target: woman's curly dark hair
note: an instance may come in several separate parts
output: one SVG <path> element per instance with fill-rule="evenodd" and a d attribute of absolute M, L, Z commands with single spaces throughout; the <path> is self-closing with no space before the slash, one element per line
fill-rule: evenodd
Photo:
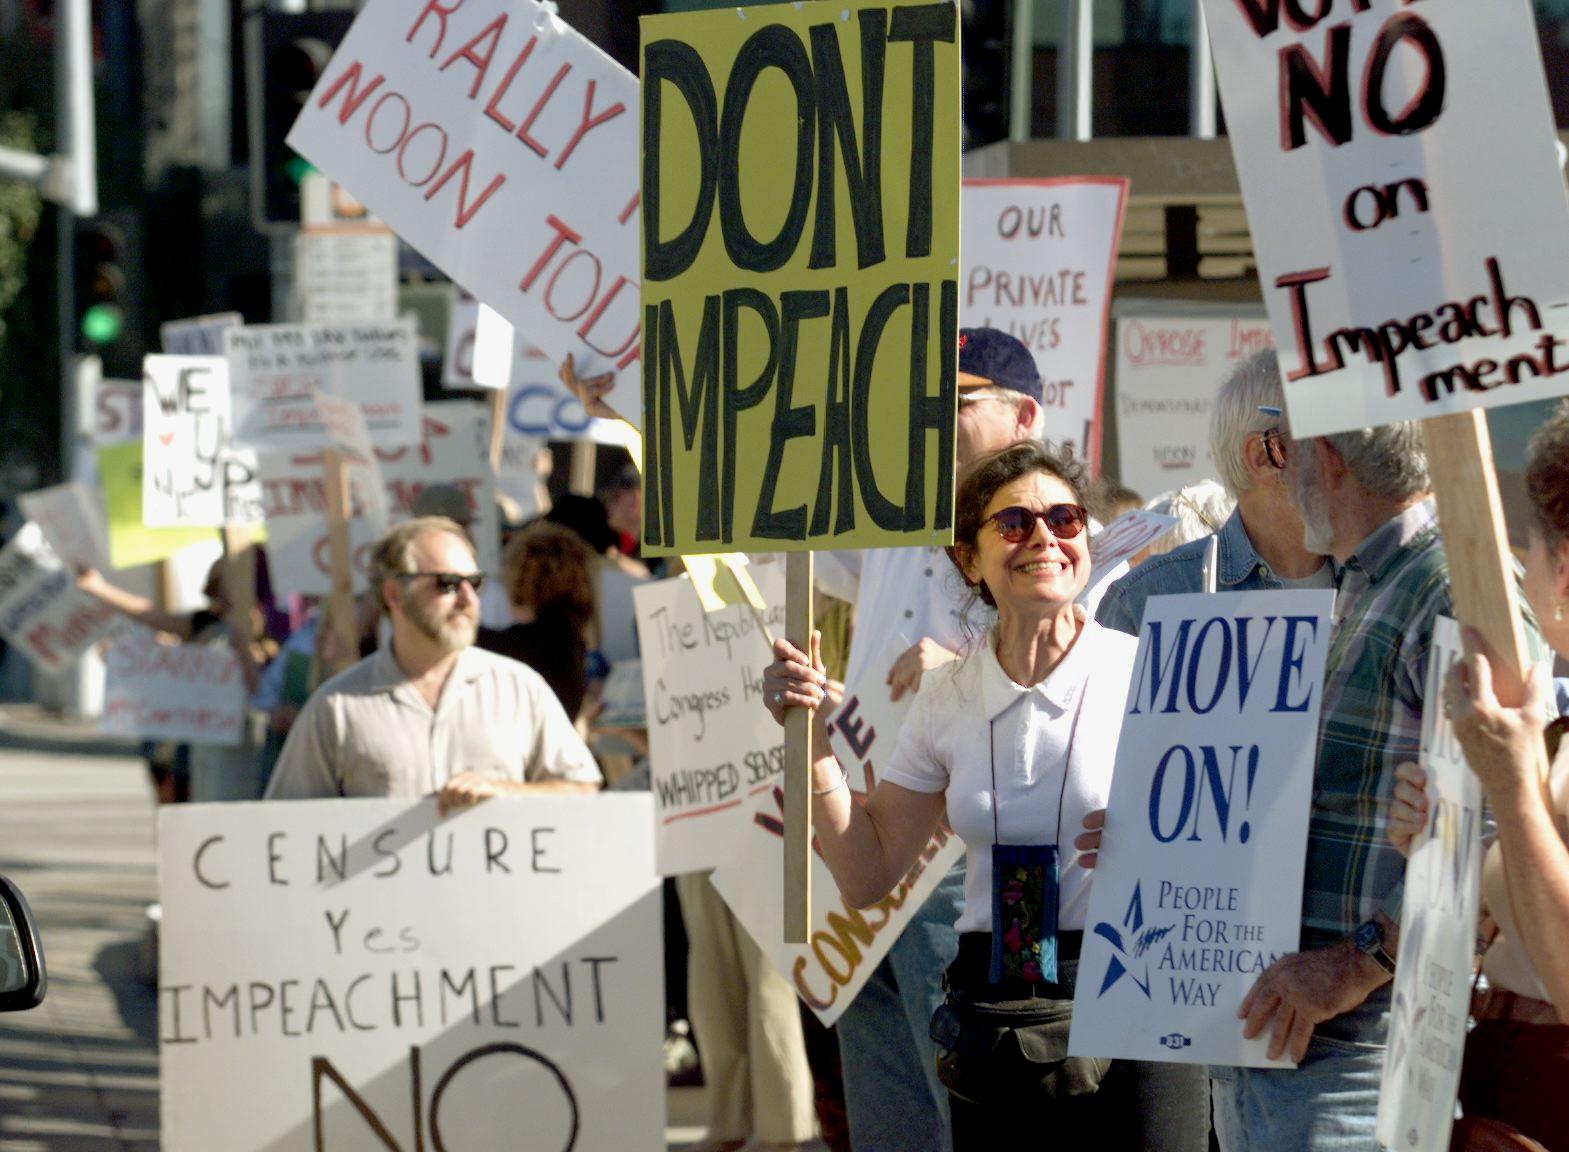
<path fill-rule="evenodd" d="M 949 558 L 964 577 L 963 555 L 960 550 L 973 555 L 986 507 L 999 489 L 1022 477 L 1036 473 L 1044 473 L 1058 479 L 1072 491 L 1076 503 L 1084 506 L 1091 481 L 1086 470 L 1070 451 L 1057 452 L 1034 440 L 1024 440 L 974 461 L 960 476 L 955 502 L 955 544 L 947 549 Z M 982 583 L 970 585 L 980 600 L 990 607 L 996 606 L 990 590 Z"/>
<path fill-rule="evenodd" d="M 1524 478 L 1524 482 L 1538 528 L 1547 544 L 1553 548 L 1569 537 L 1569 400 L 1558 405 L 1549 419 L 1531 438 Z"/>

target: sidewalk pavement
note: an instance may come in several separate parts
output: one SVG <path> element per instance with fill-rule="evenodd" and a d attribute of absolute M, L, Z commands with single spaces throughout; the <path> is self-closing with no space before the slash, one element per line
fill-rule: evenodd
<path fill-rule="evenodd" d="M 49 985 L 44 1004 L 29 1012 L 0 1015 L 0 1149 L 4 1152 L 159 1152 L 157 1023 L 155 990 L 138 975 L 149 966 L 145 908 L 157 900 L 155 811 L 150 783 L 134 742 L 101 736 L 91 725 L 59 719 L 29 705 L 0 705 L 0 872 L 21 887 L 41 928 Z M 706 1107 L 701 1087 L 669 1092 L 666 1143 L 671 1152 L 703 1138 Z"/>

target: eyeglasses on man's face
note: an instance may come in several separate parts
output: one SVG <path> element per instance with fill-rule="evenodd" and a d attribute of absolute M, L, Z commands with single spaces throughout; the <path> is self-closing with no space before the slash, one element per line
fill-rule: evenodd
<path fill-rule="evenodd" d="M 486 576 L 484 572 L 464 573 L 423 571 L 397 574 L 395 578 L 404 583 L 410 583 L 421 578 L 430 577 L 438 594 L 447 595 L 456 593 L 464 583 L 468 584 L 477 595 L 484 583 Z"/>
<path fill-rule="evenodd" d="M 1264 430 L 1261 434 L 1261 439 L 1266 453 L 1266 457 L 1271 466 L 1279 470 L 1284 470 L 1287 466 L 1287 437 L 1281 428 L 1277 426 Z"/>

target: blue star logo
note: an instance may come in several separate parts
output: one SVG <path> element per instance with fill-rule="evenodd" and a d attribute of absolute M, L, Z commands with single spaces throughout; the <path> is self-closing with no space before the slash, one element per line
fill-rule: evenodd
<path fill-rule="evenodd" d="M 1121 929 L 1107 922 L 1098 923 L 1092 931 L 1107 940 L 1115 950 L 1098 995 L 1103 996 L 1126 975 L 1143 993 L 1147 999 L 1151 999 L 1149 965 L 1146 953 L 1151 947 L 1169 934 L 1174 928 L 1170 925 L 1145 929 L 1140 884 L 1136 883 Z M 1136 965 L 1141 968 L 1143 979 L 1133 970 Z M 1130 944 L 1123 943 L 1125 932 Z"/>

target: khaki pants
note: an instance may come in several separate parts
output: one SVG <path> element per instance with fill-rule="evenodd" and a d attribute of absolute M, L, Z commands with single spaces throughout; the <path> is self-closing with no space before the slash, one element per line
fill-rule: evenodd
<path fill-rule="evenodd" d="M 791 986 L 778 974 L 711 885 L 707 874 L 679 875 L 676 884 L 690 945 L 688 980 L 689 1009 L 711 1103 L 710 1141 L 754 1138 L 771 1143 L 798 1143 L 812 1139 L 815 1129 L 812 1076 L 807 1063 L 797 998 Z"/>

